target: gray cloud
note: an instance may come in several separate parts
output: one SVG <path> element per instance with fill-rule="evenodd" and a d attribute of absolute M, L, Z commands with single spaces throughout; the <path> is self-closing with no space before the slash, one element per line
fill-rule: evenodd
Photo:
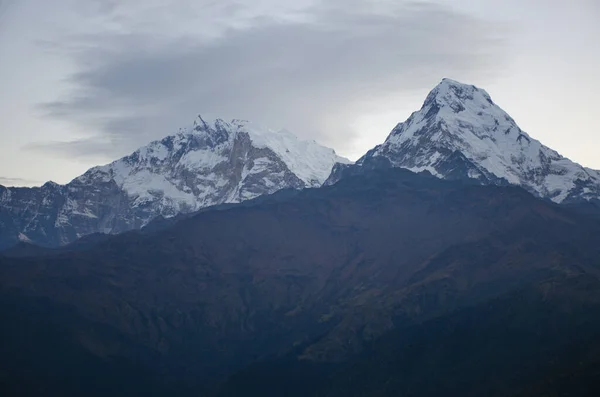
<path fill-rule="evenodd" d="M 79 70 L 68 79 L 75 89 L 70 95 L 40 106 L 48 116 L 70 121 L 90 134 L 72 142 L 40 142 L 27 148 L 77 156 L 97 155 L 112 158 L 124 154 L 142 144 L 175 131 L 200 113 L 213 117 L 249 119 L 275 128 L 284 127 L 305 138 L 313 139 L 342 151 L 350 147 L 357 132 L 350 127 L 357 115 L 383 103 L 382 99 L 410 90 L 432 85 L 443 77 L 469 76 L 492 77 L 505 65 L 502 27 L 468 16 L 436 3 L 347 1 L 335 0 L 310 4 L 290 17 L 253 15 L 210 38 L 196 36 L 187 29 L 173 36 L 147 29 L 120 30 L 82 35 L 57 46 L 74 58 Z M 116 18 L 116 2 L 97 0 L 100 6 L 105 7 L 107 18 Z M 239 3 L 231 0 L 229 6 L 235 8 Z"/>

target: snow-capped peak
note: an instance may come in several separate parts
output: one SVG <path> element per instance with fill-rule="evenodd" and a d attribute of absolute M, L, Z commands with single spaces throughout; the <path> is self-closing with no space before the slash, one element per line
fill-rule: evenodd
<path fill-rule="evenodd" d="M 426 107 L 437 107 L 442 112 L 446 111 L 450 113 L 458 114 L 464 111 L 470 112 L 474 111 L 479 112 L 486 109 L 495 108 L 499 109 L 494 103 L 488 93 L 484 90 L 471 85 L 464 84 L 447 78 L 444 78 L 428 95 L 423 106 Z"/>
<path fill-rule="evenodd" d="M 362 164 L 376 157 L 384 157 L 394 166 L 407 168 L 416 172 L 426 170 L 439 177 L 446 178 L 473 178 L 485 183 L 507 183 L 520 185 L 539 196 L 549 198 L 557 202 L 579 198 L 597 198 L 600 194 L 600 174 L 570 161 L 525 133 L 508 114 L 493 102 L 490 96 L 485 90 L 449 79 L 443 79 L 428 95 L 421 109 L 413 114 L 404 122 L 397 125 L 383 144 L 371 151 L 356 163 Z"/>
<path fill-rule="evenodd" d="M 225 121 L 221 119 L 207 120 L 199 115 L 191 125 L 180 129 L 178 133 L 140 148 L 130 155 L 107 165 L 93 168 L 73 182 L 80 184 L 92 184 L 101 181 L 106 183 L 112 181 L 131 199 L 134 207 L 154 207 L 155 215 L 170 216 L 225 202 L 238 202 L 274 192 L 283 188 L 319 187 L 328 177 L 335 162 L 348 163 L 347 159 L 337 156 L 333 150 L 322 146 L 313 141 L 300 140 L 290 132 L 283 130 L 277 132 L 243 120 Z"/>

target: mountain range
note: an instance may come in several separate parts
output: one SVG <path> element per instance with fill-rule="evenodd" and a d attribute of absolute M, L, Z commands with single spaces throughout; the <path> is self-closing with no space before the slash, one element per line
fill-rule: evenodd
<path fill-rule="evenodd" d="M 422 108 L 394 129 L 386 141 L 352 164 L 313 142 L 302 142 L 287 132 L 271 132 L 246 122 L 197 119 L 194 125 L 111 164 L 94 168 L 64 187 L 49 183 L 38 189 L 2 189 L 1 236 L 7 249 L 0 253 L 0 395 L 12 396 L 258 396 L 359 397 L 596 396 L 600 393 L 600 220 L 580 211 L 578 205 L 594 205 L 598 199 L 598 174 L 565 158 L 531 138 L 479 88 L 445 79 L 429 94 Z M 74 191 L 82 194 L 74 211 Z M 57 193 L 48 197 L 37 196 L 52 189 Z"/>
<path fill-rule="evenodd" d="M 575 163 L 537 141 L 521 130 L 513 119 L 493 102 L 486 90 L 444 78 L 428 95 L 421 109 L 393 129 L 384 143 L 375 147 L 354 164 L 313 141 L 302 141 L 286 130 L 276 132 L 242 120 L 207 122 L 199 116 L 191 126 L 181 129 L 177 134 L 152 143 L 108 165 L 93 168 L 66 185 L 49 182 L 38 188 L 12 188 L 0 186 L 0 249 L 12 246 L 21 241 L 51 247 L 67 244 L 89 234 L 100 233 L 113 234 L 144 227 L 157 216 L 167 218 L 224 203 L 236 203 L 287 188 L 297 189 L 335 183 L 347 172 L 357 173 L 361 168 L 400 167 L 417 172 L 426 170 L 439 178 L 457 180 L 471 179 L 482 184 L 513 184 L 521 186 L 536 196 L 560 203 L 598 202 L 600 195 L 600 173 Z"/>
<path fill-rule="evenodd" d="M 95 233 L 118 233 L 143 227 L 156 217 L 172 217 L 178 214 L 194 212 L 202 208 L 218 204 L 239 202 L 287 188 L 319 187 L 327 178 L 335 163 L 350 163 L 332 150 L 319 145 L 313 141 L 301 141 L 288 131 L 272 131 L 242 120 L 207 122 L 199 116 L 190 127 L 182 129 L 175 135 L 153 142 L 129 155 L 104 166 L 94 167 L 64 186 L 51 182 L 35 188 L 7 188 L 0 185 L 0 248 L 11 246 L 21 241 L 52 247 L 68 244 L 83 236 Z"/>
<path fill-rule="evenodd" d="M 0 186 L 0 248 L 10 247 L 21 241 L 52 247 L 67 244 L 89 234 L 100 233 L 113 234 L 144 227 L 156 217 L 170 217 L 225 203 L 236 203 L 287 188 L 301 189 L 335 183 L 347 172 L 358 172 L 358 168 L 398 167 L 417 172 L 427 171 L 440 178 L 458 180 L 471 179 L 483 184 L 512 184 L 521 186 L 535 195 L 560 203 L 595 202 L 600 199 L 600 172 L 575 164 L 522 131 L 511 117 L 493 102 L 486 90 L 444 78 L 428 95 L 421 109 L 394 128 L 384 143 L 371 150 L 354 164 L 313 141 L 302 141 L 286 130 L 276 132 L 242 120 L 207 122 L 199 116 L 190 127 L 181 129 L 177 134 L 152 143 L 108 165 L 93 168 L 66 185 L 49 182 L 38 188 L 9 188 Z"/>

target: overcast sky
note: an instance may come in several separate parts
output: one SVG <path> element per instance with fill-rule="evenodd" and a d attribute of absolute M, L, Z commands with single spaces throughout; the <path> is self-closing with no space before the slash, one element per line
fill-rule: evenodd
<path fill-rule="evenodd" d="M 600 103 L 600 0 L 426 0 L 0 0 L 0 184 L 30 185 L 52 180 L 64 184 L 90 167 L 116 159 L 157 138 L 161 138 L 190 123 L 198 113 L 210 118 L 244 118 L 275 129 L 286 128 L 302 138 L 314 139 L 353 159 L 384 140 L 392 127 L 420 107 L 426 95 L 444 76 L 485 88 L 496 102 L 512 115 L 527 133 L 581 164 L 600 169 L 600 128 L 596 119 Z"/>

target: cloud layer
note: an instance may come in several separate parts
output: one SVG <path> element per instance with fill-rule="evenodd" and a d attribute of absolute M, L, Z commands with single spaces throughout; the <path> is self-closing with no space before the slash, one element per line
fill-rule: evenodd
<path fill-rule="evenodd" d="M 73 59 L 77 71 L 67 79 L 72 88 L 68 95 L 40 105 L 47 116 L 69 121 L 88 134 L 69 142 L 40 142 L 27 147 L 72 156 L 98 155 L 115 158 L 149 141 L 174 132 L 200 113 L 210 117 L 243 118 L 277 128 L 284 127 L 305 138 L 315 139 L 343 153 L 350 149 L 358 132 L 351 127 L 360 114 L 389 108 L 397 96 L 407 91 L 433 85 L 443 77 L 492 76 L 504 66 L 504 42 L 501 27 L 432 2 L 365 0 L 298 1 L 291 5 L 281 5 L 279 1 L 257 0 L 251 7 L 234 0 L 200 2 L 181 0 L 170 2 L 134 0 L 123 5 L 118 1 L 94 0 L 93 6 L 79 7 L 77 12 L 95 15 L 94 23 L 84 27 L 78 34 L 45 43 L 49 48 Z"/>

